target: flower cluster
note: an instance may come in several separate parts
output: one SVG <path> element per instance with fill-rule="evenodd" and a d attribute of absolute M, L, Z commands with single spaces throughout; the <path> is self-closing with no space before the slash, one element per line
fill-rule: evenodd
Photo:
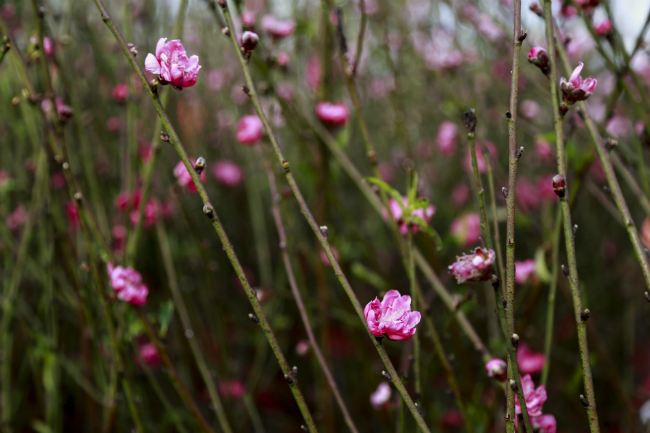
<path fill-rule="evenodd" d="M 453 274 L 459 284 L 466 282 L 471 282 L 486 281 L 490 279 L 493 273 L 492 265 L 495 259 L 495 254 L 494 250 L 477 247 L 473 254 L 468 255 L 464 254 L 460 257 L 457 257 L 457 261 L 448 267 L 449 271 Z"/>
<path fill-rule="evenodd" d="M 579 61 L 579 66 L 575 68 L 569 79 L 562 77 L 560 83 L 560 87 L 563 93 L 563 101 L 570 105 L 578 101 L 582 101 L 588 99 L 594 92 L 597 86 L 597 81 L 594 77 L 589 77 L 583 80 L 580 74 L 583 68 L 584 64 Z"/>
<path fill-rule="evenodd" d="M 124 268 L 121 266 L 115 266 L 111 263 L 107 263 L 107 270 L 111 285 L 117 293 L 117 297 L 122 300 L 137 305 L 145 305 L 148 294 L 148 289 L 146 285 L 142 283 L 141 275 L 137 271 L 130 267 Z"/>
<path fill-rule="evenodd" d="M 167 42 L 167 38 L 160 38 L 157 44 L 155 54 L 149 53 L 145 60 L 145 70 L 159 76 L 159 79 L 162 84 L 171 84 L 177 88 L 190 87 L 196 84 L 198 74 L 201 67 L 199 64 L 199 57 L 195 55 L 188 58 L 185 50 L 180 40 L 174 40 Z"/>
<path fill-rule="evenodd" d="M 404 209 L 408 209 L 409 203 L 407 198 L 403 196 L 402 201 L 403 206 L 396 200 L 392 198 L 389 201 L 389 208 L 393 219 L 399 226 L 399 230 L 402 235 L 406 235 L 408 232 L 409 225 L 404 219 Z M 410 214 L 412 217 L 416 217 L 427 223 L 430 221 L 435 212 L 435 208 L 433 205 L 429 205 L 425 208 L 419 208 L 412 210 Z M 417 225 L 411 223 L 411 229 L 414 234 L 417 233 L 418 229 Z M 389 218 L 388 212 L 384 209 L 382 213 L 385 219 L 388 220 Z"/>
<path fill-rule="evenodd" d="M 142 194 L 140 189 L 138 189 L 132 193 L 125 191 L 118 194 L 114 201 L 114 206 L 118 211 L 129 212 L 129 220 L 133 226 L 137 225 L 139 218 L 139 208 Z M 157 200 L 150 198 L 145 205 L 143 228 L 149 228 L 154 225 L 156 220 L 161 213 L 161 207 Z"/>
<path fill-rule="evenodd" d="M 543 433 L 555 433 L 556 429 L 556 421 L 553 415 L 542 415 L 542 407 L 547 398 L 545 386 L 541 385 L 536 388 L 530 374 L 521 378 L 522 390 L 524 395 L 526 407 L 531 418 L 531 423 L 535 426 L 539 427 Z M 522 412 L 518 396 L 515 394 L 515 411 L 519 416 Z"/>
<path fill-rule="evenodd" d="M 421 313 L 416 311 L 411 312 L 411 297 L 407 295 L 401 296 L 397 290 L 390 290 L 385 294 L 381 303 L 377 298 L 366 305 L 364 309 L 364 316 L 372 335 L 379 337 L 386 336 L 391 340 L 404 340 L 409 338 L 415 334 L 416 330 L 415 326 L 421 321 Z"/>

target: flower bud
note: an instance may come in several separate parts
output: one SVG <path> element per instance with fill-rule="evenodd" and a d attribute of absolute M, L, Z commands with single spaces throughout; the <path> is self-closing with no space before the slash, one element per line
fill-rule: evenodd
<path fill-rule="evenodd" d="M 475 109 L 472 108 L 468 110 L 463 114 L 463 122 L 468 134 L 473 133 L 474 133 L 477 123 L 477 119 L 475 113 Z"/>
<path fill-rule="evenodd" d="M 533 47 L 528 54 L 528 61 L 533 64 L 540 68 L 541 71 L 546 75 L 548 75 L 550 71 L 550 63 L 547 51 L 541 47 Z"/>
<path fill-rule="evenodd" d="M 241 37 L 241 44 L 244 51 L 253 51 L 258 43 L 259 42 L 259 38 L 257 34 L 253 32 L 249 31 L 244 31 Z"/>
<path fill-rule="evenodd" d="M 563 198 L 565 197 L 566 189 L 566 184 L 565 177 L 559 174 L 554 176 L 552 180 L 553 186 L 553 188 L 555 192 L 558 197 Z"/>
<path fill-rule="evenodd" d="M 196 162 L 194 166 L 195 171 L 200 175 L 203 171 L 206 165 L 206 161 L 205 158 L 201 157 L 199 157 Z"/>

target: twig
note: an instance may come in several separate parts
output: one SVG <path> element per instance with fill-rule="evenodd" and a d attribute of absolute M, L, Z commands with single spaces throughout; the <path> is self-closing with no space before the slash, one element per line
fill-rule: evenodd
<path fill-rule="evenodd" d="M 493 237 L 496 251 L 498 267 L 498 275 L 504 275 L 505 271 L 501 246 L 500 241 L 500 236 L 499 223 L 497 215 L 497 207 L 492 165 L 490 159 L 489 152 L 483 152 L 484 159 L 486 166 L 486 171 L 488 179 L 488 183 L 490 196 L 490 204 L 493 223 L 493 228 L 494 232 Z"/>
<path fill-rule="evenodd" d="M 560 237 L 562 226 L 562 216 L 560 207 L 558 206 L 556 211 L 555 224 L 553 231 L 551 260 L 552 266 L 551 278 L 552 278 L 549 290 L 547 305 L 545 335 L 545 361 L 541 376 L 541 384 L 546 385 L 550 368 L 551 354 L 553 343 L 554 318 L 556 294 L 557 290 L 559 263 L 559 253 Z"/>
<path fill-rule="evenodd" d="M 639 203 L 648 217 L 650 217 L 650 201 L 646 195 L 645 195 L 640 186 L 628 168 L 624 165 L 619 156 L 616 153 L 610 152 L 610 158 L 614 166 L 623 178 L 639 202 Z"/>

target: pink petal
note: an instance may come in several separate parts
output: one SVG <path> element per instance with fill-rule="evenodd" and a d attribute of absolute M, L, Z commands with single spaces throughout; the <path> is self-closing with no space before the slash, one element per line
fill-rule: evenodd
<path fill-rule="evenodd" d="M 579 66 L 575 68 L 573 72 L 570 77 L 569 82 L 575 86 L 575 88 L 580 88 L 580 87 L 582 83 L 582 79 L 580 75 L 584 65 L 582 62 L 579 62 Z"/>
<path fill-rule="evenodd" d="M 149 53 L 146 58 L 145 61 L 145 70 L 154 74 L 160 74 L 160 64 L 156 58 L 153 54 Z"/>
<path fill-rule="evenodd" d="M 400 298 L 400 293 L 396 290 L 390 290 L 385 294 L 383 299 L 381 302 L 381 307 L 384 307 L 391 306 L 396 299 Z"/>
<path fill-rule="evenodd" d="M 165 47 L 165 43 L 167 39 L 168 38 L 160 38 L 157 44 L 155 53 L 155 57 L 158 59 L 160 59 L 160 54 L 161 54 L 164 47 Z"/>
<path fill-rule="evenodd" d="M 417 311 L 414 311 L 409 314 L 407 325 L 410 329 L 414 327 L 420 322 L 421 318 L 421 313 Z"/>

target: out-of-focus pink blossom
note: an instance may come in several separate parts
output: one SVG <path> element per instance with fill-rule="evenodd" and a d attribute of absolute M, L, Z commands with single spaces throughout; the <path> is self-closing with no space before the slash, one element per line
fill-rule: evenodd
<path fill-rule="evenodd" d="M 624 138 L 629 136 L 632 130 L 632 124 L 630 120 L 627 116 L 616 114 L 607 122 L 606 128 L 606 132 L 614 138 Z"/>
<path fill-rule="evenodd" d="M 476 248 L 472 254 L 468 255 L 464 254 L 456 259 L 458 260 L 448 267 L 449 271 L 453 274 L 459 284 L 466 282 L 471 282 L 486 281 L 490 279 L 493 273 L 492 265 L 495 259 L 495 255 L 494 251 L 483 248 Z"/>
<path fill-rule="evenodd" d="M 293 100 L 294 95 L 294 91 L 293 86 L 290 82 L 281 82 L 275 88 L 277 96 L 282 100 L 289 101 Z"/>
<path fill-rule="evenodd" d="M 9 21 L 13 19 L 15 15 L 15 9 L 14 5 L 10 4 L 6 4 L 0 8 L 0 16 L 7 21 Z"/>
<path fill-rule="evenodd" d="M 577 16 L 578 15 L 578 11 L 574 6 L 568 5 L 562 5 L 561 9 L 560 10 L 560 14 L 565 18 L 572 18 Z"/>
<path fill-rule="evenodd" d="M 521 374 L 535 374 L 539 372 L 544 368 L 545 360 L 545 355 L 540 352 L 532 352 L 526 343 L 521 343 L 517 351 L 517 358 L 519 369 Z"/>
<path fill-rule="evenodd" d="M 223 68 L 211 70 L 207 75 L 206 84 L 209 89 L 214 91 L 218 91 L 228 84 L 232 78 L 230 70 Z"/>
<path fill-rule="evenodd" d="M 191 193 L 197 192 L 197 188 L 192 178 L 183 161 L 179 161 L 175 167 L 173 173 L 176 178 L 179 185 L 187 189 Z M 205 182 L 206 178 L 205 170 L 200 174 L 200 179 L 202 183 Z M 191 158 L 193 167 L 196 162 L 195 158 Z"/>
<path fill-rule="evenodd" d="M 401 296 L 397 290 L 390 290 L 384 296 L 383 300 L 380 302 L 378 298 L 368 303 L 364 309 L 364 316 L 371 333 L 375 336 L 386 336 L 391 340 L 404 340 L 409 338 L 415 334 L 416 330 L 415 326 L 421 321 L 421 313 L 416 311 L 411 312 L 411 297 L 407 295 Z"/>
<path fill-rule="evenodd" d="M 575 68 L 568 81 L 563 76 L 561 79 L 560 86 L 563 92 L 563 100 L 568 104 L 572 104 L 578 101 L 585 100 L 591 96 L 597 87 L 597 80 L 591 76 L 584 80 L 583 80 L 580 74 L 583 68 L 584 64 L 579 61 L 579 66 Z"/>
<path fill-rule="evenodd" d="M 372 15 L 376 14 L 379 10 L 378 0 L 364 0 L 363 5 L 363 12 L 367 15 Z"/>
<path fill-rule="evenodd" d="M 126 237 L 127 236 L 127 232 L 126 228 L 122 225 L 114 225 L 111 230 L 111 234 L 113 241 L 113 250 L 120 252 L 124 250 Z"/>
<path fill-rule="evenodd" d="M 580 6 L 585 12 L 590 13 L 600 4 L 600 0 L 575 0 L 576 5 Z"/>
<path fill-rule="evenodd" d="M 153 155 L 153 150 L 151 145 L 147 142 L 142 141 L 138 145 L 138 152 L 140 157 L 143 162 L 149 162 L 151 158 Z"/>
<path fill-rule="evenodd" d="M 198 74 L 201 68 L 199 64 L 199 57 L 195 55 L 188 58 L 185 50 L 180 40 L 174 40 L 167 42 L 167 38 L 160 38 L 157 44 L 155 55 L 150 53 L 147 56 L 145 60 L 145 70 L 154 74 L 158 75 L 162 83 L 171 83 L 178 88 L 190 87 L 196 84 Z"/>
<path fill-rule="evenodd" d="M 594 160 L 589 169 L 589 175 L 595 179 L 599 183 L 605 183 L 607 180 L 606 174 L 602 165 L 599 160 Z"/>
<path fill-rule="evenodd" d="M 312 92 L 316 92 L 320 86 L 321 76 L 321 67 L 320 60 L 317 56 L 313 56 L 308 59 L 306 69 L 306 81 L 309 87 Z"/>
<path fill-rule="evenodd" d="M 112 132 L 116 132 L 120 130 L 121 124 L 120 119 L 116 117 L 110 117 L 106 122 L 106 126 L 108 130 Z"/>
<path fill-rule="evenodd" d="M 115 86 L 112 91 L 112 95 L 114 100 L 118 102 L 124 102 L 127 100 L 129 93 L 128 85 L 123 83 Z"/>
<path fill-rule="evenodd" d="M 478 242 L 481 235 L 480 218 L 477 213 L 465 213 L 455 219 L 450 226 L 450 231 L 458 243 L 465 246 L 472 245 Z"/>
<path fill-rule="evenodd" d="M 531 422 L 532 426 L 535 431 L 539 431 L 539 433 L 556 433 L 557 426 L 555 416 L 546 414 L 548 415 L 542 415 L 538 417 L 532 417 Z"/>
<path fill-rule="evenodd" d="M 241 18 L 243 26 L 246 27 L 252 27 L 255 25 L 256 19 L 256 13 L 249 10 L 243 10 L 241 14 Z"/>
<path fill-rule="evenodd" d="M 345 124 L 349 117 L 349 111 L 347 107 L 344 103 L 340 102 L 333 103 L 329 102 L 321 102 L 316 105 L 316 113 L 320 120 L 328 125 L 337 126 Z"/>
<path fill-rule="evenodd" d="M 643 222 L 641 228 L 641 239 L 646 248 L 650 249 L 650 218 L 646 217 Z"/>
<path fill-rule="evenodd" d="M 522 115 L 529 119 L 533 119 L 537 117 L 541 111 L 540 106 L 536 101 L 529 99 L 522 101 L 521 107 L 521 111 Z"/>
<path fill-rule="evenodd" d="M 452 190 L 451 194 L 451 198 L 452 202 L 455 207 L 460 208 L 466 204 L 469 199 L 470 195 L 470 190 L 468 186 L 462 183 L 456 185 Z"/>
<path fill-rule="evenodd" d="M 290 61 L 290 57 L 288 53 L 284 52 L 279 52 L 276 57 L 276 63 L 281 66 L 286 66 L 288 65 Z"/>
<path fill-rule="evenodd" d="M 162 202 L 160 206 L 160 213 L 163 219 L 169 219 L 173 218 L 173 217 L 176 212 L 176 206 L 175 202 L 171 200 L 167 200 L 167 201 Z"/>
<path fill-rule="evenodd" d="M 485 367 L 488 373 L 488 376 L 500 381 L 504 381 L 507 377 L 507 366 L 506 362 L 501 359 L 496 358 L 492 359 L 486 363 Z"/>
<path fill-rule="evenodd" d="M 647 425 L 650 421 L 650 399 L 643 404 L 639 410 L 639 415 L 642 423 Z"/>
<path fill-rule="evenodd" d="M 447 120 L 443 121 L 439 127 L 436 139 L 437 144 L 439 149 L 443 155 L 448 156 L 452 156 L 455 152 L 455 144 L 458 133 L 458 129 L 455 123 Z"/>
<path fill-rule="evenodd" d="M 594 40 L 591 35 L 588 31 L 584 30 L 572 34 L 572 38 L 567 44 L 567 53 L 572 60 L 577 60 L 584 57 L 590 53 L 594 49 L 595 45 Z"/>
<path fill-rule="evenodd" d="M 402 235 L 406 235 L 408 232 L 408 223 L 402 219 L 403 215 L 403 210 L 399 203 L 394 198 L 389 198 L 389 208 L 393 219 L 399 226 L 399 230 Z M 411 216 L 420 218 L 422 220 L 426 223 L 428 223 L 435 213 L 435 207 L 430 204 L 425 208 L 419 208 L 412 211 Z M 409 203 L 407 197 L 402 197 L 404 209 L 408 208 Z M 411 229 L 414 234 L 417 233 L 418 229 L 416 225 L 412 224 Z M 388 212 L 384 209 L 382 213 L 385 219 L 388 220 L 389 218 Z"/>
<path fill-rule="evenodd" d="M 332 266 L 324 250 L 322 249 L 321 248 L 319 257 L 321 261 L 325 266 L 330 267 Z M 339 261 L 339 255 L 337 249 L 333 247 L 330 248 L 332 248 L 332 252 L 336 260 Z"/>
<path fill-rule="evenodd" d="M 515 262 L 515 281 L 520 284 L 523 284 L 527 282 L 536 275 L 536 265 L 535 260 L 531 259 L 527 259 L 527 260 Z"/>
<path fill-rule="evenodd" d="M 54 173 L 53 173 L 50 178 L 50 183 L 54 189 L 59 189 L 63 188 L 66 184 L 66 180 L 65 176 L 62 172 L 58 171 Z"/>
<path fill-rule="evenodd" d="M 157 201 L 150 198 L 145 205 L 144 214 L 145 219 L 143 223 L 143 228 L 149 228 L 153 226 L 160 213 L 160 207 Z M 137 225 L 139 218 L 139 210 L 140 209 L 136 208 L 130 212 L 130 220 L 132 225 L 135 226 Z"/>
<path fill-rule="evenodd" d="M 537 209 L 541 203 L 541 201 L 536 186 L 531 183 L 526 177 L 522 177 L 517 180 L 516 202 L 518 207 L 525 213 L 529 213 Z"/>
<path fill-rule="evenodd" d="M 26 221 L 28 217 L 28 213 L 23 205 L 18 205 L 16 209 L 7 216 L 5 221 L 8 228 L 12 231 L 19 229 Z"/>
<path fill-rule="evenodd" d="M 307 340 L 302 340 L 297 343 L 295 348 L 296 352 L 299 356 L 304 356 L 308 353 L 310 346 L 309 341 Z"/>
<path fill-rule="evenodd" d="M 284 20 L 278 20 L 274 15 L 267 14 L 262 18 L 261 23 L 262 28 L 271 35 L 277 38 L 283 38 L 288 36 L 292 34 L 296 29 L 296 22 L 290 19 Z"/>
<path fill-rule="evenodd" d="M 139 346 L 140 355 L 141 357 L 149 367 L 156 367 L 160 362 L 160 357 L 154 343 L 149 342 Z"/>
<path fill-rule="evenodd" d="M 552 174 L 547 174 L 539 177 L 536 183 L 538 193 L 540 197 L 543 201 L 551 201 L 553 202 L 558 200 L 558 197 L 553 188 L 553 184 L 552 180 L 554 175 Z"/>
<path fill-rule="evenodd" d="M 262 137 L 264 128 L 261 119 L 256 115 L 244 115 L 237 124 L 237 128 L 236 137 L 238 142 L 245 145 L 251 145 L 257 143 Z"/>
<path fill-rule="evenodd" d="M 612 21 L 606 18 L 596 24 L 594 27 L 595 32 L 599 35 L 602 36 L 608 35 L 613 29 Z"/>
<path fill-rule="evenodd" d="M 141 275 L 137 271 L 130 267 L 124 268 L 120 266 L 115 267 L 112 263 L 107 263 L 107 269 L 111 285 L 117 293 L 117 297 L 122 300 L 137 305 L 145 305 L 148 293 L 148 289 L 146 285 L 142 283 Z"/>
<path fill-rule="evenodd" d="M 79 212 L 77 207 L 74 202 L 70 201 L 65 204 L 65 208 L 66 216 L 71 227 L 75 231 L 79 230 L 80 226 L 80 221 Z"/>
<path fill-rule="evenodd" d="M 529 374 L 521 378 L 522 389 L 529 415 L 532 417 L 537 417 L 542 415 L 542 411 L 541 411 L 543 403 L 547 400 L 547 394 L 544 384 L 536 388 L 530 375 Z M 518 396 L 515 396 L 515 406 L 516 414 L 521 414 L 522 412 Z"/>
<path fill-rule="evenodd" d="M 539 137 L 535 141 L 535 152 L 538 157 L 543 160 L 549 160 L 553 159 L 554 155 L 553 146 L 547 141 Z"/>
<path fill-rule="evenodd" d="M 219 391 L 221 395 L 225 398 L 229 398 L 237 400 L 243 397 L 246 391 L 243 383 L 239 380 L 230 380 L 219 383 Z"/>
<path fill-rule="evenodd" d="M 52 41 L 49 37 L 45 36 L 43 39 L 43 49 L 45 53 L 48 57 L 52 57 L 54 52 L 54 45 Z"/>
<path fill-rule="evenodd" d="M 485 162 L 483 154 L 484 150 L 487 149 L 492 165 L 498 154 L 496 146 L 490 141 L 486 140 L 486 141 L 476 143 L 476 147 L 477 164 L 479 171 L 481 174 L 485 173 L 487 168 Z M 467 173 L 472 173 L 473 171 L 471 153 L 468 148 L 463 157 L 463 167 Z"/>
<path fill-rule="evenodd" d="M 371 393 L 370 400 L 372 407 L 376 410 L 381 409 L 384 405 L 390 401 L 392 390 L 389 383 L 384 381 L 379 384 L 375 392 Z"/>
<path fill-rule="evenodd" d="M 239 165 L 232 161 L 228 160 L 222 160 L 215 163 L 212 168 L 212 174 L 219 183 L 225 186 L 232 187 L 236 187 L 243 181 L 244 175 L 243 171 Z"/>
<path fill-rule="evenodd" d="M 380 176 L 381 179 L 385 182 L 389 184 L 391 183 L 394 177 L 394 172 L 393 167 L 390 163 L 386 162 L 382 162 L 378 164 L 378 169 Z"/>

